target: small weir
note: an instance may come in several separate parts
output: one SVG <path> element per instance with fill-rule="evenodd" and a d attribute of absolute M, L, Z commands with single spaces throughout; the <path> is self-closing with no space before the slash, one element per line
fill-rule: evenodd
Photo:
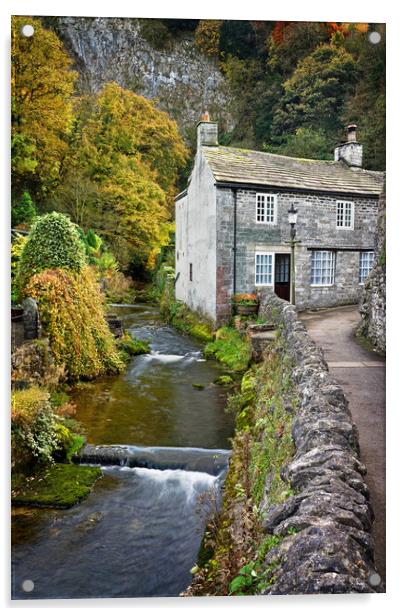
<path fill-rule="evenodd" d="M 230 458 L 229 439 L 233 431 L 233 419 L 224 412 L 223 391 L 212 382 L 221 370 L 215 362 L 203 360 L 200 345 L 160 323 L 156 309 L 145 306 L 120 308 L 125 326 L 136 335 L 151 342 L 151 354 L 134 358 L 124 375 L 99 381 L 74 393 L 78 419 L 87 431 L 88 443 L 75 462 L 102 466 L 103 473 L 87 500 L 68 510 L 14 508 L 12 529 L 13 599 L 178 596 L 191 582 L 190 568 L 195 564 L 207 519 L 219 509 L 221 489 Z M 34 588 L 29 594 L 22 589 L 24 580 L 33 580 Z M 204 384 L 204 390 L 193 389 L 193 382 Z"/>

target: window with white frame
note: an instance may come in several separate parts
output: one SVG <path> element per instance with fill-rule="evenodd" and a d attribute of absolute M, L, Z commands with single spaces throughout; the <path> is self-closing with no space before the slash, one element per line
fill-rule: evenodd
<path fill-rule="evenodd" d="M 365 251 L 360 253 L 359 276 L 359 284 L 363 284 L 366 278 L 373 267 L 374 259 L 374 251 Z"/>
<path fill-rule="evenodd" d="M 273 285 L 273 275 L 274 257 L 273 253 L 262 253 L 255 253 L 255 285 Z"/>
<path fill-rule="evenodd" d="M 337 228 L 350 229 L 354 230 L 354 203 L 347 201 L 337 201 Z"/>
<path fill-rule="evenodd" d="M 311 285 L 316 286 L 330 286 L 334 284 L 335 274 L 335 251 L 316 251 L 312 251 L 311 260 Z"/>
<path fill-rule="evenodd" d="M 274 224 L 276 221 L 276 210 L 277 196 L 273 194 L 257 193 L 256 196 L 256 223 L 263 223 Z"/>

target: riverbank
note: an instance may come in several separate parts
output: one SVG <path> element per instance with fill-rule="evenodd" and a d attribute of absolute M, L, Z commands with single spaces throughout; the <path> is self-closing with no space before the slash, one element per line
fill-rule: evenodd
<path fill-rule="evenodd" d="M 359 459 L 358 435 L 349 410 L 347 401 L 340 385 L 330 377 L 321 351 L 311 339 L 298 319 L 295 308 L 272 294 L 267 294 L 260 307 L 261 314 L 276 325 L 278 336 L 272 347 L 265 350 L 263 364 L 245 377 L 239 399 L 235 397 L 233 403 L 237 417 L 232 459 L 224 490 L 224 506 L 222 512 L 208 528 L 192 584 L 184 594 L 188 596 L 211 594 L 281 594 L 362 593 L 383 592 L 383 585 L 374 565 L 372 531 L 373 516 L 367 486 L 364 479 L 366 469 Z"/>
<path fill-rule="evenodd" d="M 233 417 L 225 413 L 226 389 L 214 382 L 227 372 L 214 358 L 206 359 L 202 354 L 203 344 L 177 331 L 162 321 L 157 308 L 138 304 L 117 309 L 125 329 L 150 345 L 149 353 L 132 357 L 124 373 L 83 384 L 71 392 L 70 403 L 76 406 L 75 418 L 81 425 L 89 443 L 84 451 L 87 458 L 78 461 L 100 466 L 102 475 L 97 479 L 91 492 L 79 505 L 67 509 L 20 507 L 13 508 L 13 598 L 176 596 L 191 582 L 190 570 L 195 562 L 211 504 L 218 502 L 229 455 L 230 439 L 233 434 Z M 21 585 L 26 578 L 36 583 L 32 594 L 25 594 Z M 193 383 L 201 383 L 204 389 L 194 389 Z"/>
<path fill-rule="evenodd" d="M 232 594 L 239 595 L 260 593 L 270 584 L 271 571 L 264 568 L 264 557 L 269 550 L 280 543 L 281 538 L 265 533 L 260 512 L 261 508 L 282 502 L 294 493 L 288 481 L 282 479 L 280 471 L 283 465 L 290 461 L 294 453 L 294 446 L 291 435 L 291 425 L 295 410 L 296 400 L 291 378 L 291 361 L 281 348 L 278 338 L 267 351 L 261 364 L 253 366 L 243 377 L 240 390 L 229 399 L 228 410 L 236 415 L 236 428 L 232 446 L 232 455 L 225 485 L 222 510 L 207 528 L 193 581 L 185 596 L 224 595 Z"/>

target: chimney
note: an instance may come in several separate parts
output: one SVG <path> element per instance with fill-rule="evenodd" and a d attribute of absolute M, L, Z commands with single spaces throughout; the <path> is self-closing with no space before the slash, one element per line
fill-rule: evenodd
<path fill-rule="evenodd" d="M 202 146 L 218 146 L 218 124 L 210 121 L 210 119 L 208 111 L 206 111 L 202 114 L 202 118 L 197 127 L 197 150 Z"/>
<path fill-rule="evenodd" d="M 363 152 L 363 145 L 357 142 L 357 124 L 349 124 L 347 127 L 347 141 L 343 142 L 335 147 L 334 156 L 335 161 L 342 161 L 350 167 L 353 168 L 362 168 Z"/>

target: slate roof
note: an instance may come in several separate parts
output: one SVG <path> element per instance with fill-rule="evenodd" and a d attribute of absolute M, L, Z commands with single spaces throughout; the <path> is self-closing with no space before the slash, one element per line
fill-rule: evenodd
<path fill-rule="evenodd" d="M 382 172 L 371 171 L 359 169 L 354 171 L 342 162 L 294 158 L 277 154 L 220 146 L 203 146 L 202 150 L 210 166 L 215 179 L 219 183 L 230 183 L 304 190 L 308 191 L 341 193 L 365 195 L 379 195 L 382 189 L 384 176 Z"/>

